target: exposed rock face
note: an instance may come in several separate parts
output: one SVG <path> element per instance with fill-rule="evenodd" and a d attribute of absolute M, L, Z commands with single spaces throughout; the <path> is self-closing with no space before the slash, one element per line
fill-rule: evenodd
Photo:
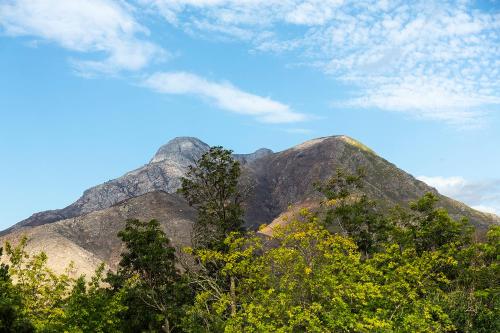
<path fill-rule="evenodd" d="M 76 202 L 63 209 L 37 213 L 15 225 L 12 229 L 16 229 L 20 227 L 41 225 L 77 216 L 109 207 L 121 201 L 155 191 L 163 191 L 169 193 L 175 192 L 180 187 L 180 177 L 184 175 L 188 167 L 201 157 L 201 155 L 209 150 L 209 146 L 198 139 L 189 137 L 180 137 L 172 140 L 160 148 L 149 163 L 116 179 L 86 190 Z"/>
<path fill-rule="evenodd" d="M 182 166 L 190 165 L 197 161 L 202 155 L 210 149 L 210 148 L 207 144 L 196 138 L 190 137 L 177 137 L 160 147 L 155 156 L 151 159 L 150 164 L 163 162 L 176 163 Z"/>
<path fill-rule="evenodd" d="M 0 240 L 19 238 L 22 233 L 27 233 L 33 239 L 30 244 L 32 251 L 43 249 L 58 258 L 57 269 L 70 260 L 76 261 L 88 270 L 102 260 L 112 268 L 116 266 L 121 245 L 116 235 L 127 218 L 137 218 L 142 220 L 159 219 L 174 244 L 186 245 L 190 242 L 189 233 L 195 213 L 175 192 L 180 185 L 180 179 L 191 165 L 210 147 L 196 138 L 183 137 L 174 139 L 160 148 L 150 163 L 121 177 L 89 189 L 73 204 L 63 209 L 38 213 L 3 232 L 4 236 Z M 364 168 L 366 176 L 364 189 L 370 197 L 381 200 L 389 206 L 396 204 L 406 205 L 409 200 L 415 200 L 427 192 L 438 193 L 435 189 L 416 179 L 377 155 L 367 147 L 353 139 L 345 136 L 333 136 L 312 140 L 278 153 L 262 148 L 251 154 L 234 154 L 235 158 L 242 163 L 242 176 L 253 184 L 253 191 L 245 202 L 247 227 L 256 229 L 259 225 L 270 223 L 289 209 L 290 205 L 304 205 L 311 207 L 318 204 L 321 198 L 314 189 L 314 182 L 328 179 L 339 168 L 353 171 L 360 167 Z M 466 216 L 480 230 L 484 230 L 492 223 L 500 223 L 499 216 L 479 212 L 450 198 L 441 195 L 440 205 L 446 208 L 455 216 Z"/>
<path fill-rule="evenodd" d="M 37 213 L 1 233 L 5 234 L 22 226 L 37 226 L 77 216 L 109 207 L 119 202 L 155 191 L 162 191 L 173 194 L 180 186 L 180 179 L 186 172 L 189 166 L 199 159 L 210 147 L 199 139 L 190 137 L 177 137 L 161 147 L 149 163 L 118 178 L 86 190 L 77 201 L 65 208 Z M 267 149 L 260 149 L 250 154 L 239 154 L 234 156 L 244 164 L 251 162 L 262 157 L 273 153 Z"/>

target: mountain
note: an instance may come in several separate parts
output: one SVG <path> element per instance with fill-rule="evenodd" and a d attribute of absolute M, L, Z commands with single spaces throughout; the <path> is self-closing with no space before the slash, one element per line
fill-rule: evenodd
<path fill-rule="evenodd" d="M 207 144 L 196 138 L 190 137 L 178 137 L 159 148 L 149 163 L 118 178 L 86 190 L 76 202 L 62 209 L 46 211 L 37 213 L 1 233 L 4 234 L 22 227 L 37 226 L 77 216 L 109 207 L 119 202 L 155 191 L 162 191 L 174 194 L 180 185 L 180 179 L 191 165 L 201 157 L 203 153 L 207 152 L 210 148 Z M 271 150 L 262 148 L 251 154 L 235 154 L 234 157 L 244 165 L 265 156 L 272 154 Z"/>
<path fill-rule="evenodd" d="M 190 242 L 190 234 L 196 213 L 183 199 L 176 195 L 160 191 L 156 191 L 125 200 L 113 206 L 76 217 L 38 226 L 26 226 L 15 230 L 2 237 L 2 243 L 9 241 L 15 243 L 23 236 L 28 237 L 27 252 L 32 253 L 43 251 L 47 253 L 49 259 L 48 266 L 58 273 L 62 273 L 72 260 L 75 264 L 76 275 L 85 274 L 89 277 L 101 262 L 105 262 L 109 268 L 114 269 L 119 262 L 122 245 L 117 236 L 118 232 L 124 228 L 126 219 L 139 219 L 145 221 L 155 219 L 159 221 L 164 230 L 172 240 L 173 246 L 188 246 Z"/>
<path fill-rule="evenodd" d="M 121 245 L 116 235 L 127 218 L 137 218 L 143 220 L 158 219 L 174 244 L 182 246 L 189 244 L 189 235 L 196 213 L 175 193 L 180 185 L 180 179 L 191 165 L 209 149 L 208 145 L 193 137 L 180 137 L 172 140 L 160 148 L 149 163 L 116 179 L 86 190 L 78 200 L 66 208 L 38 213 L 4 231 L 1 240 L 16 240 L 26 233 L 31 239 L 29 246 L 30 251 L 44 250 L 53 257 L 51 265 L 59 270 L 72 259 L 83 267 L 81 271 L 87 273 L 102 260 L 112 268 L 116 267 Z M 395 204 L 406 205 L 408 201 L 415 200 L 427 192 L 438 193 L 435 189 L 418 180 L 381 157 L 360 142 L 346 136 L 332 136 L 311 140 L 286 150 L 274 153 L 267 149 L 260 149 L 251 154 L 234 154 L 234 158 L 241 162 L 243 180 L 251 185 L 252 190 L 245 203 L 246 213 L 246 227 L 256 229 L 261 225 L 270 223 L 287 212 L 291 206 L 318 206 L 321 198 L 314 188 L 312 183 L 330 178 L 339 167 L 353 171 L 360 167 L 364 168 L 366 174 L 364 189 L 369 196 L 390 206 Z M 500 217 L 477 211 L 455 200 L 440 195 L 440 205 L 448 209 L 453 216 L 466 216 L 482 232 L 492 223 L 500 223 Z"/>
<path fill-rule="evenodd" d="M 432 192 L 438 194 L 440 198 L 440 205 L 448 210 L 454 217 L 466 216 L 479 230 L 485 230 L 492 223 L 498 223 L 500 218 L 495 215 L 477 211 L 460 202 L 439 194 L 437 190 L 431 187 L 379 156 L 372 150 L 358 141 L 346 136 L 333 136 L 311 140 L 281 152 L 264 156 L 244 166 L 246 171 L 256 183 L 254 194 L 249 201 L 247 211 L 247 221 L 254 227 L 264 223 L 268 223 L 287 209 L 290 205 L 311 204 L 318 203 L 320 199 L 319 194 L 314 190 L 313 183 L 317 181 L 325 180 L 332 176 L 338 168 L 349 170 L 353 172 L 361 166 L 364 170 L 366 175 L 364 181 L 364 191 L 373 199 L 379 200 L 387 206 L 392 206 L 397 204 L 405 206 L 410 201 L 416 200 L 427 192 Z"/>
<path fill-rule="evenodd" d="M 159 148 L 149 163 L 118 178 L 93 187 L 85 191 L 81 197 L 74 203 L 62 209 L 46 211 L 35 214 L 3 232 L 4 234 L 22 227 L 37 226 L 82 215 L 88 213 L 110 207 L 116 203 L 154 191 L 163 191 L 169 193 L 174 193 L 180 185 L 180 177 L 184 175 L 188 167 L 200 158 L 202 154 L 208 151 L 210 147 L 198 139 L 190 137 L 178 137 Z"/>

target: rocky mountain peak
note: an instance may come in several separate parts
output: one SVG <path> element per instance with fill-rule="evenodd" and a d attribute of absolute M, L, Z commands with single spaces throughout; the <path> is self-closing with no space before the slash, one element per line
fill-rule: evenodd
<path fill-rule="evenodd" d="M 273 153 L 274 152 L 270 149 L 266 148 L 261 148 L 257 150 L 251 155 L 253 155 L 257 157 L 261 157 L 269 155 Z"/>
<path fill-rule="evenodd" d="M 256 160 L 269 155 L 273 154 L 273 151 L 269 149 L 265 148 L 261 148 L 252 153 L 246 154 L 233 154 L 233 157 L 241 163 L 244 164 L 253 162 Z"/>
<path fill-rule="evenodd" d="M 163 146 L 161 146 L 149 163 L 156 163 L 165 161 L 174 162 L 184 165 L 190 165 L 199 159 L 201 155 L 209 150 L 210 146 L 195 137 L 176 137 Z"/>

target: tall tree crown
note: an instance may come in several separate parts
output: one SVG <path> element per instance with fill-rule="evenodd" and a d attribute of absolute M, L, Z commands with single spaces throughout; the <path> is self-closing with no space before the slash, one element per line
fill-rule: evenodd
<path fill-rule="evenodd" d="M 193 238 L 194 245 L 198 247 L 209 247 L 213 248 L 221 246 L 225 237 L 231 232 L 239 230 L 243 224 L 242 196 L 238 187 L 238 182 L 241 172 L 239 162 L 233 159 L 231 151 L 217 146 L 212 148 L 199 159 L 194 165 L 190 166 L 186 176 L 181 179 L 182 185 L 179 191 L 186 199 L 190 205 L 196 208 L 198 212 L 198 218 L 194 227 Z"/>

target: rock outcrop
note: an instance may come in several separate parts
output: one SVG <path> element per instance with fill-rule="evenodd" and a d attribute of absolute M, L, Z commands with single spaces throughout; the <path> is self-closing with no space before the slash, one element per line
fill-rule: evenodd
<path fill-rule="evenodd" d="M 169 193 L 175 193 L 180 186 L 180 179 L 186 172 L 189 166 L 199 159 L 210 147 L 199 139 L 191 137 L 178 137 L 159 148 L 157 152 L 149 163 L 118 178 L 86 190 L 76 202 L 62 209 L 46 211 L 35 214 L 1 233 L 5 234 L 21 227 L 42 225 L 77 216 L 110 207 L 116 203 L 154 191 L 163 191 Z M 273 153 L 267 149 L 260 149 L 250 154 L 236 154 L 235 158 L 246 164 Z"/>

